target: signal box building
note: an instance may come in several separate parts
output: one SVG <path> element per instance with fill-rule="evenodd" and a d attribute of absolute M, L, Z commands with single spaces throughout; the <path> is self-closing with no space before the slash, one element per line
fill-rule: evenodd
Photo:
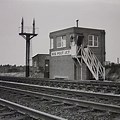
<path fill-rule="evenodd" d="M 69 28 L 53 32 L 52 31 L 49 35 L 50 39 L 50 62 L 49 66 L 50 72 L 50 78 L 53 79 L 59 78 L 62 79 L 81 80 L 94 79 L 98 80 L 99 79 L 105 79 L 105 70 L 103 66 L 105 61 L 105 31 L 103 30 L 86 28 L 76 27 L 72 27 L 70 28 Z"/>
<path fill-rule="evenodd" d="M 35 74 L 38 73 L 36 74 L 40 76 L 38 77 L 45 78 L 49 78 L 49 63 L 50 55 L 48 54 L 38 54 L 33 57 L 32 58 L 33 73 L 34 75 L 33 76 L 35 75 L 36 76 Z"/>

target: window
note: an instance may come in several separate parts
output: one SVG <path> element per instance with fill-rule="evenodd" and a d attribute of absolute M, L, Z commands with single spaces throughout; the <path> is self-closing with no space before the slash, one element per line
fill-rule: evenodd
<path fill-rule="evenodd" d="M 61 48 L 62 44 L 61 41 L 61 37 L 57 37 L 57 48 Z"/>
<path fill-rule="evenodd" d="M 98 36 L 94 35 L 89 35 L 88 38 L 88 43 L 89 47 L 98 47 Z"/>
<path fill-rule="evenodd" d="M 62 47 L 66 47 L 66 36 L 62 36 Z"/>
<path fill-rule="evenodd" d="M 53 49 L 53 38 L 51 38 L 50 41 L 50 49 Z"/>
<path fill-rule="evenodd" d="M 94 36 L 94 46 L 97 46 L 98 48 L 98 36 Z"/>
<path fill-rule="evenodd" d="M 67 47 L 66 46 L 66 36 L 61 36 L 63 37 L 57 37 L 57 48 Z"/>

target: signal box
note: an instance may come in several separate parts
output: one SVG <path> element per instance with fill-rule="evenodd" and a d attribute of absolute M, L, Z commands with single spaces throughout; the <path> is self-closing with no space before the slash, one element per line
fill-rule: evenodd
<path fill-rule="evenodd" d="M 62 79 L 81 80 L 94 79 L 98 80 L 101 79 L 105 79 L 105 68 L 102 66 L 104 66 L 105 58 L 105 30 L 96 29 L 86 28 L 76 27 L 72 27 L 70 28 L 64 29 L 53 32 L 52 31 L 49 35 L 50 39 L 50 68 L 49 66 L 50 72 L 50 78 L 53 79 Z"/>

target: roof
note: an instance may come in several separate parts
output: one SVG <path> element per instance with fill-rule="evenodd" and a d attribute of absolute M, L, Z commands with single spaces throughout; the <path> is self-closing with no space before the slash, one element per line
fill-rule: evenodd
<path fill-rule="evenodd" d="M 33 58 L 40 56 L 50 56 L 50 54 L 38 54 L 32 57 Z"/>
<path fill-rule="evenodd" d="M 105 30 L 101 29 L 88 28 L 78 27 L 69 27 L 71 28 L 67 28 L 59 30 L 52 32 L 50 32 L 50 34 L 59 32 L 64 31 L 71 30 L 69 29 L 73 30 L 72 29 L 74 30 L 79 29 L 83 29 L 92 30 L 105 32 Z"/>

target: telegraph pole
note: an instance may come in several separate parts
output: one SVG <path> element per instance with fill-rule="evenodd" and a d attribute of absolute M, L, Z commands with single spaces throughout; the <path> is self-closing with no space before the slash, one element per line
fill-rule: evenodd
<path fill-rule="evenodd" d="M 21 30 L 19 34 L 20 35 L 26 40 L 26 77 L 29 77 L 30 73 L 30 40 L 34 37 L 38 35 L 38 34 L 35 33 L 35 19 L 33 19 L 33 26 L 31 30 L 29 27 L 24 27 L 24 21 L 22 17 L 21 28 L 20 26 Z"/>

